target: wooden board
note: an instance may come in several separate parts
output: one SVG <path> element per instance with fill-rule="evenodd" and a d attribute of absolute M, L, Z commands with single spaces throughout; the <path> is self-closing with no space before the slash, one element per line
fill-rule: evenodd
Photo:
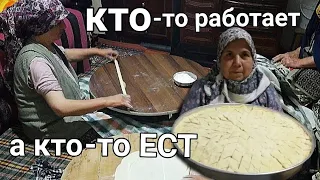
<path fill-rule="evenodd" d="M 118 165 L 121 163 L 122 158 L 116 156 L 113 152 L 112 145 L 108 145 L 108 157 L 102 157 L 101 152 L 101 144 L 97 144 L 96 149 L 88 149 L 84 150 L 80 156 L 73 158 L 64 171 L 62 176 L 62 180 L 75 180 L 73 179 L 82 180 L 109 180 L 114 179 L 114 174 Z M 114 139 L 123 138 L 127 139 L 131 143 L 131 148 L 130 153 L 137 151 L 139 151 L 140 143 L 140 134 L 128 134 L 121 136 L 115 136 Z M 171 142 L 168 139 L 164 144 L 165 149 L 171 149 L 173 146 Z M 148 140 L 148 142 L 156 142 L 156 138 L 155 140 Z"/>
<path fill-rule="evenodd" d="M 174 114 L 179 111 L 185 97 L 189 91 L 190 88 L 184 88 L 176 86 L 173 80 L 173 76 L 176 72 L 183 71 L 189 71 L 195 74 L 199 78 L 203 77 L 209 72 L 208 68 L 203 67 L 195 62 L 176 56 L 166 54 L 152 53 L 147 53 L 139 55 L 122 58 L 119 58 L 119 63 L 123 79 L 126 84 L 126 91 L 131 97 L 133 106 L 136 111 L 128 111 L 124 108 L 111 108 L 116 111 L 133 115 L 146 116 L 153 116 Z M 95 97 L 103 97 L 115 95 L 122 92 L 114 63 L 107 63 L 98 69 L 92 76 L 89 83 L 91 94 Z"/>

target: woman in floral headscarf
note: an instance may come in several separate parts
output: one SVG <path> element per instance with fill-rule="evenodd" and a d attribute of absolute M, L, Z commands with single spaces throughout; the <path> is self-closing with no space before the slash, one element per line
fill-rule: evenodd
<path fill-rule="evenodd" d="M 217 56 L 218 61 L 207 76 L 195 82 L 190 90 L 181 110 L 181 114 L 194 108 L 208 104 L 227 103 L 244 103 L 268 107 L 275 110 L 282 111 L 281 105 L 276 91 L 264 73 L 255 64 L 256 52 L 253 41 L 249 33 L 240 28 L 230 28 L 221 34 L 219 40 Z"/>
<path fill-rule="evenodd" d="M 68 13 L 59 0 L 20 0 L 15 4 L 0 14 L 0 20 L 5 36 L 5 48 L 9 62 L 7 70 L 7 77 L 12 77 L 10 74 L 14 68 L 14 91 L 16 98 L 19 114 L 19 119 L 22 123 L 25 134 L 32 140 L 36 139 L 51 138 L 61 138 L 66 139 L 79 138 L 83 140 L 88 139 L 88 134 L 96 135 L 94 131 L 80 116 L 106 107 L 124 106 L 131 107 L 130 101 L 130 96 L 118 95 L 89 100 L 85 100 L 80 90 L 77 77 L 72 67 L 69 62 L 82 60 L 94 55 L 104 56 L 110 58 L 117 56 L 117 52 L 110 49 L 99 49 L 95 48 L 87 49 L 64 49 L 55 45 L 54 42 L 59 39 L 65 27 L 63 19 L 67 17 Z"/>

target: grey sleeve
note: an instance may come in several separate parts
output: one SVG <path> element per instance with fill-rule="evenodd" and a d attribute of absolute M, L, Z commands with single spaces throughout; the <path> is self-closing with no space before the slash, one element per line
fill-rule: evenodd
<path fill-rule="evenodd" d="M 184 102 L 181 109 L 180 114 L 181 115 L 186 112 L 197 107 L 201 106 L 203 104 L 201 103 L 202 97 L 201 93 L 203 90 L 203 82 L 202 84 L 201 80 L 197 80 L 192 86 L 188 94 L 184 100 Z"/>
<path fill-rule="evenodd" d="M 283 111 L 279 97 L 278 93 L 277 92 L 273 86 L 271 84 L 266 90 L 266 92 L 265 92 L 267 96 L 267 102 L 266 106 L 270 108 L 281 112 Z"/>

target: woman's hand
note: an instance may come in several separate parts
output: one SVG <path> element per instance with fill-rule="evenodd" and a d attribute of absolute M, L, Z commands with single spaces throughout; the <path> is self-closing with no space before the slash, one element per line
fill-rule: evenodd
<path fill-rule="evenodd" d="M 76 62 L 81 61 L 85 59 L 89 58 L 93 56 L 99 56 L 111 59 L 113 60 L 117 58 L 118 56 L 118 52 L 110 48 L 106 49 L 94 48 L 84 48 L 86 49 L 80 48 L 73 48 L 71 49 L 65 49 L 65 52 L 64 52 L 68 61 L 72 62 Z"/>
<path fill-rule="evenodd" d="M 297 58 L 294 58 L 286 57 L 281 60 L 281 65 L 282 63 L 285 67 L 289 68 L 292 68 L 297 69 L 302 68 L 301 65 L 302 60 Z"/>
<path fill-rule="evenodd" d="M 283 53 L 285 54 L 280 54 L 272 58 L 272 60 L 276 61 L 274 62 L 282 61 L 282 59 L 289 58 L 290 58 L 290 54 L 288 53 Z"/>
<path fill-rule="evenodd" d="M 110 48 L 106 49 L 100 49 L 100 53 L 99 54 L 100 56 L 108 58 L 113 60 L 117 58 L 119 54 L 118 51 L 116 51 Z"/>
<path fill-rule="evenodd" d="M 119 94 L 117 95 L 106 97 L 107 99 L 107 104 L 111 104 L 112 107 L 125 106 L 129 108 L 133 108 L 131 104 L 131 99 L 130 95 Z"/>
<path fill-rule="evenodd" d="M 48 104 L 57 115 L 61 117 L 70 116 L 76 116 L 83 115 L 87 113 L 91 113 L 98 110 L 108 107 L 127 106 L 125 107 L 133 108 L 131 104 L 131 98 L 129 95 L 125 95 L 121 94 L 112 96 L 98 98 L 94 99 L 86 100 L 78 100 L 66 99 L 62 91 L 51 91 L 44 95 L 45 100 Z"/>
<path fill-rule="evenodd" d="M 274 57 L 273 59 L 275 62 L 279 62 L 283 65 L 288 68 L 292 68 L 297 69 L 301 68 L 301 59 L 297 58 L 291 56 L 290 53 L 283 53 L 285 54 L 280 54 Z"/>
<path fill-rule="evenodd" d="M 296 49 L 296 50 L 282 54 L 280 54 L 272 58 L 275 62 L 282 61 L 284 59 L 292 58 L 293 59 L 299 59 L 300 47 Z"/>

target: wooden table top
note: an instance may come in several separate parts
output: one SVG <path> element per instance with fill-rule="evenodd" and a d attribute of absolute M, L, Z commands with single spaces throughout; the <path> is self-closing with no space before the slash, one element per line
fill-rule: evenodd
<path fill-rule="evenodd" d="M 126 91 L 131 97 L 134 111 L 128 111 L 124 108 L 109 108 L 122 113 L 141 116 L 156 116 L 173 114 L 178 112 L 190 88 L 184 88 L 176 85 L 173 80 L 173 76 L 176 72 L 183 71 L 188 71 L 197 75 L 198 79 L 204 76 L 209 72 L 208 68 L 203 67 L 199 64 L 193 61 L 180 57 L 166 54 L 152 53 L 144 53 L 144 54 L 120 58 L 119 59 L 119 65 L 123 79 L 126 84 Z M 115 66 L 113 62 L 106 64 L 99 68 L 97 70 L 92 76 L 89 83 L 91 94 L 95 97 L 103 97 L 110 96 L 122 93 Z"/>
<path fill-rule="evenodd" d="M 86 149 L 82 152 L 80 156 L 74 157 L 65 169 L 61 178 L 63 180 L 75 180 L 73 179 L 82 180 L 96 180 L 100 179 L 107 180 L 113 180 L 115 172 L 118 166 L 121 162 L 122 158 L 115 155 L 111 144 L 108 144 L 108 156 L 103 157 L 101 153 L 102 151 L 102 147 L 101 143 L 97 143 L 95 149 Z M 122 136 L 114 136 L 113 139 L 115 140 L 119 138 L 123 138 L 127 139 L 130 143 L 131 147 L 129 155 L 134 152 L 139 151 L 140 147 L 140 134 L 125 134 Z M 170 140 L 166 139 L 164 143 L 164 148 L 168 149 L 172 149 L 173 145 Z M 158 138 L 156 139 L 148 139 L 147 142 L 153 142 L 157 143 Z"/>

